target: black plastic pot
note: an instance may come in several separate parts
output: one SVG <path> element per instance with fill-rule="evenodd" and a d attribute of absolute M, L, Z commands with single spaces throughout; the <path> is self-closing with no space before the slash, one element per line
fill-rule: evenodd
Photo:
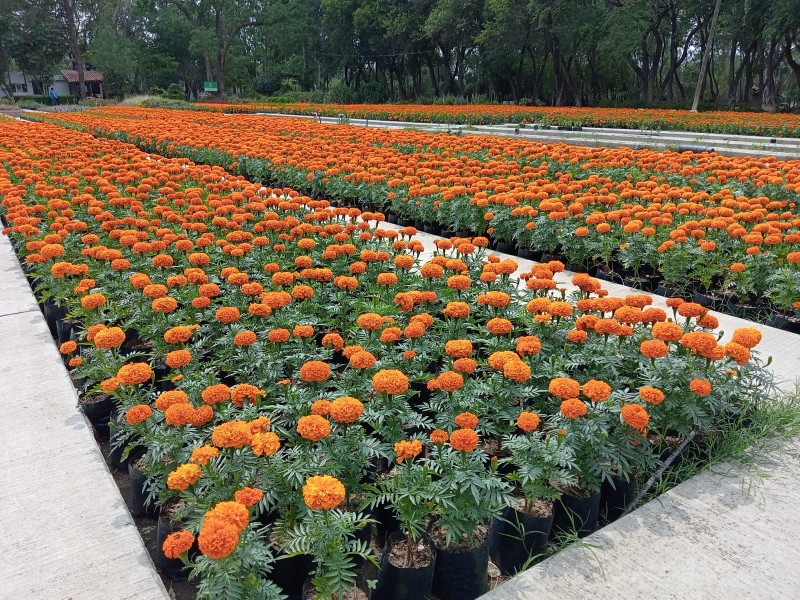
<path fill-rule="evenodd" d="M 498 567 L 503 575 L 511 576 L 530 566 L 537 555 L 543 554 L 546 548 L 553 522 L 553 514 L 547 517 L 538 517 L 525 514 L 508 505 L 503 510 L 498 518 L 492 524 L 490 541 L 492 562 Z"/>
<path fill-rule="evenodd" d="M 423 231 L 432 235 L 440 235 L 441 229 L 439 225 L 435 223 L 426 223 L 423 228 Z"/>
<path fill-rule="evenodd" d="M 109 439 L 110 433 L 110 425 L 111 415 L 114 408 L 114 403 L 111 395 L 104 395 L 101 400 L 94 402 L 85 402 L 81 399 L 80 406 L 84 413 L 99 434 L 104 439 Z"/>
<path fill-rule="evenodd" d="M 441 600 L 474 600 L 484 593 L 487 583 L 487 577 L 489 553 L 489 539 L 488 534 L 479 546 L 463 552 L 452 552 L 445 549 L 436 548 L 437 555 L 433 583 L 433 593 Z"/>
<path fill-rule="evenodd" d="M 159 511 L 156 533 L 156 547 L 158 568 L 173 581 L 182 581 L 187 579 L 189 571 L 188 567 L 179 559 L 170 559 L 165 556 L 162 549 L 164 541 L 168 535 L 177 530 L 169 520 Z"/>
<path fill-rule="evenodd" d="M 612 477 L 612 481 L 604 481 L 601 488 L 600 507 L 600 518 L 603 523 L 610 523 L 619 518 L 627 507 L 633 500 L 635 496 L 637 487 L 636 479 L 632 477 L 629 481 L 620 478 Z"/>
<path fill-rule="evenodd" d="M 66 313 L 64 309 L 58 306 L 50 300 L 48 300 L 43 303 L 43 313 L 52 337 L 56 340 L 58 339 L 58 324 L 66 317 Z"/>
<path fill-rule="evenodd" d="M 433 583 L 436 560 L 436 550 L 430 545 L 433 555 L 433 559 L 428 566 L 413 568 L 404 568 L 393 566 L 389 560 L 389 549 L 394 542 L 405 537 L 401 532 L 394 532 L 386 542 L 380 565 L 380 571 L 375 589 L 371 593 L 370 600 L 429 600 Z"/>
<path fill-rule="evenodd" d="M 379 504 L 374 508 L 373 517 L 375 520 L 375 530 L 377 545 L 384 546 L 392 534 L 400 531 L 400 524 L 395 515 L 390 505 L 386 504 Z"/>
<path fill-rule="evenodd" d="M 554 504 L 554 517 L 551 538 L 561 532 L 575 532 L 580 537 L 584 537 L 595 531 L 598 526 L 598 522 L 600 498 L 599 492 L 587 497 L 577 497 L 564 494 Z"/>
<path fill-rule="evenodd" d="M 129 462 L 128 469 L 130 484 L 131 501 L 130 504 L 130 511 L 133 516 L 145 516 L 156 517 L 158 514 L 158 509 L 154 503 L 146 504 L 147 494 L 145 487 L 148 477 L 134 466 L 133 462 Z"/>
<path fill-rule="evenodd" d="M 288 556 L 279 554 L 276 561 L 273 564 L 273 570 L 269 575 L 269 579 L 281 588 L 284 594 L 291 600 L 297 600 L 304 597 L 304 584 L 312 570 L 313 566 L 313 558 L 309 555 Z"/>
<path fill-rule="evenodd" d="M 413 224 L 415 228 L 419 231 L 423 231 L 425 226 L 425 222 L 424 221 L 420 219 L 416 219 Z"/>

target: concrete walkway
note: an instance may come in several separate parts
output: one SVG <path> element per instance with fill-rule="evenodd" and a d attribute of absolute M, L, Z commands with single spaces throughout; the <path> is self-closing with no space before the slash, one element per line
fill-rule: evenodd
<path fill-rule="evenodd" d="M 731 599 L 779 600 L 800 598 L 800 511 L 800 440 L 795 438 L 748 467 L 720 465 L 687 481 L 566 550 L 526 571 L 483 596 L 481 600 L 578 599 L 708 600 Z"/>
<path fill-rule="evenodd" d="M 78 398 L 8 239 L 0 235 L 0 341 L 0 525 L 0 600 L 153 600 L 169 598 L 84 417 L 77 406 Z"/>

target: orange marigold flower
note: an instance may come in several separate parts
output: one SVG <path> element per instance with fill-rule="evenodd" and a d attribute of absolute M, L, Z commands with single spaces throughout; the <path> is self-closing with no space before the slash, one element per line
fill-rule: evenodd
<path fill-rule="evenodd" d="M 585 341 L 589 337 L 586 331 L 575 329 L 568 332 L 566 337 L 569 342 L 576 343 L 581 343 Z"/>
<path fill-rule="evenodd" d="M 303 381 L 308 382 L 317 383 L 322 382 L 328 379 L 331 373 L 330 366 L 326 363 L 322 361 L 308 361 L 301 366 L 300 371 L 300 377 Z"/>
<path fill-rule="evenodd" d="M 467 317 L 470 313 L 470 308 L 468 304 L 464 302 L 449 302 L 443 310 L 443 314 L 448 317 L 453 318 L 463 318 Z"/>
<path fill-rule="evenodd" d="M 143 422 L 152 416 L 152 410 L 149 405 L 143 404 L 137 404 L 128 409 L 125 415 L 126 421 L 131 425 L 135 425 Z"/>
<path fill-rule="evenodd" d="M 331 426 L 329 421 L 323 417 L 318 415 L 302 416 L 298 421 L 296 430 L 305 439 L 315 442 L 327 437 L 331 431 Z"/>
<path fill-rule="evenodd" d="M 510 297 L 507 293 L 498 291 L 491 291 L 484 294 L 481 294 L 477 296 L 476 300 L 478 304 L 490 306 L 494 308 L 500 308 L 508 306 L 510 302 Z"/>
<path fill-rule="evenodd" d="M 68 365 L 71 367 L 77 367 L 83 364 L 83 359 L 80 357 L 74 357 L 69 360 Z"/>
<path fill-rule="evenodd" d="M 730 342 L 724 346 L 725 354 L 726 355 L 734 359 L 737 364 L 742 365 L 747 364 L 751 358 L 749 349 L 738 343 L 734 342 Z"/>
<path fill-rule="evenodd" d="M 622 406 L 620 413 L 622 420 L 627 424 L 635 429 L 642 431 L 644 430 L 649 422 L 649 415 L 646 409 L 637 404 L 629 404 Z"/>
<path fill-rule="evenodd" d="M 328 333 L 323 336 L 321 343 L 322 347 L 331 347 L 335 350 L 341 350 L 344 346 L 344 341 L 342 337 L 337 333 Z"/>
<path fill-rule="evenodd" d="M 412 440 L 408 441 L 404 440 L 394 444 L 394 450 L 397 456 L 397 462 L 400 463 L 407 459 L 411 460 L 417 456 L 422 452 L 422 443 L 418 440 Z"/>
<path fill-rule="evenodd" d="M 248 508 L 260 502 L 263 497 L 263 491 L 259 489 L 249 487 L 245 487 L 234 492 L 234 498 L 236 502 L 243 505 Z"/>
<path fill-rule="evenodd" d="M 398 370 L 388 369 L 378 371 L 373 377 L 372 381 L 373 389 L 377 392 L 381 392 L 393 395 L 398 395 L 403 393 L 408 390 L 409 382 L 407 376 Z"/>
<path fill-rule="evenodd" d="M 257 402 L 259 397 L 265 394 L 265 392 L 256 386 L 249 384 L 243 383 L 235 386 L 231 392 L 231 399 L 232 403 L 239 407 L 243 407 L 245 400 L 249 400 L 253 405 Z"/>
<path fill-rule="evenodd" d="M 308 478 L 302 489 L 304 501 L 308 507 L 313 510 L 317 510 L 321 509 L 326 510 L 332 509 L 340 505 L 344 500 L 346 495 L 344 485 L 337 479 L 331 476 L 325 475 L 320 476 L 313 476 Z"/>
<path fill-rule="evenodd" d="M 417 356 L 417 352 L 413 350 L 405 350 L 403 354 L 404 359 L 408 360 L 408 361 L 412 360 Z"/>
<path fill-rule="evenodd" d="M 557 317 L 568 317 L 572 315 L 573 309 L 572 305 L 567 302 L 555 301 L 549 304 L 546 310 L 551 315 Z"/>
<path fill-rule="evenodd" d="M 560 413 L 565 417 L 571 419 L 576 419 L 583 416 L 587 413 L 587 408 L 585 403 L 579 399 L 575 398 L 572 398 L 563 400 L 560 406 Z"/>
<path fill-rule="evenodd" d="M 191 353 L 187 350 L 182 349 L 169 352 L 166 356 L 165 361 L 168 366 L 172 368 L 181 368 L 191 363 L 192 359 Z"/>
<path fill-rule="evenodd" d="M 478 426 L 479 421 L 478 417 L 474 414 L 470 412 L 463 412 L 456 416 L 454 420 L 457 425 L 462 428 L 467 429 L 474 429 Z"/>
<path fill-rule="evenodd" d="M 236 333 L 234 337 L 234 344 L 237 346 L 249 346 L 257 342 L 257 336 L 255 332 L 247 330 Z"/>
<path fill-rule="evenodd" d="M 431 432 L 429 437 L 434 443 L 439 444 L 443 444 L 447 442 L 449 438 L 448 433 L 444 430 L 440 429 L 436 429 Z"/>
<path fill-rule="evenodd" d="M 511 333 L 513 328 L 513 324 L 509 320 L 502 318 L 493 318 L 488 322 L 486 326 L 490 333 L 497 335 L 505 335 Z"/>
<path fill-rule="evenodd" d="M 232 391 L 226 384 L 215 384 L 205 388 L 201 395 L 203 401 L 208 404 L 214 404 L 228 400 Z"/>
<path fill-rule="evenodd" d="M 644 386 L 639 389 L 639 396 L 644 401 L 654 405 L 658 405 L 662 403 L 665 397 L 664 392 L 658 388 L 650 386 Z"/>
<path fill-rule="evenodd" d="M 195 427 L 202 427 L 211 421 L 214 417 L 214 412 L 212 407 L 207 405 L 201 405 L 199 408 L 194 410 L 189 423 L 190 424 Z"/>
<path fill-rule="evenodd" d="M 353 423 L 361 417 L 364 411 L 364 406 L 362 402 L 355 398 L 347 396 L 343 396 L 335 399 L 331 404 L 330 409 L 330 415 L 333 420 L 339 423 Z"/>
<path fill-rule="evenodd" d="M 94 338 L 94 343 L 97 348 L 108 349 L 118 347 L 122 345 L 126 338 L 124 331 L 118 327 L 110 327 L 98 331 Z"/>
<path fill-rule="evenodd" d="M 447 355 L 453 358 L 463 358 L 471 356 L 474 348 L 470 340 L 457 339 L 459 340 L 450 340 L 445 343 L 445 351 Z"/>
<path fill-rule="evenodd" d="M 154 312 L 158 312 L 166 314 L 172 312 L 177 309 L 177 302 L 174 298 L 167 296 L 155 299 L 151 304 L 151 307 Z"/>
<path fill-rule="evenodd" d="M 461 358 L 455 360 L 453 364 L 453 370 L 463 373 L 471 373 L 475 371 L 477 367 L 477 362 L 470 358 Z"/>
<path fill-rule="evenodd" d="M 392 343 L 398 341 L 402 336 L 402 330 L 398 327 L 386 327 L 381 333 L 379 340 L 383 343 Z"/>
<path fill-rule="evenodd" d="M 155 404 L 156 409 L 163 412 L 173 405 L 182 404 L 189 404 L 189 398 L 186 392 L 182 390 L 170 390 L 160 394 L 156 399 Z"/>
<path fill-rule="evenodd" d="M 522 336 L 516 340 L 516 351 L 521 357 L 537 355 L 541 351 L 542 345 L 540 339 L 535 336 Z"/>
<path fill-rule="evenodd" d="M 476 449 L 479 439 L 477 433 L 472 429 L 455 429 L 450 436 L 450 444 L 453 449 L 465 452 L 471 452 Z"/>
<path fill-rule="evenodd" d="M 569 378 L 555 378 L 550 381 L 548 388 L 552 395 L 564 399 L 568 399 L 577 398 L 580 393 L 580 384 L 576 380 Z"/>
<path fill-rule="evenodd" d="M 310 409 L 312 414 L 315 415 L 326 416 L 330 414 L 330 409 L 332 402 L 328 400 L 324 399 L 319 399 L 312 403 Z"/>
<path fill-rule="evenodd" d="M 165 423 L 168 425 L 178 427 L 191 424 L 195 416 L 195 409 L 189 404 L 173 404 L 167 408 L 164 412 Z"/>
<path fill-rule="evenodd" d="M 376 313 L 365 313 L 358 316 L 356 321 L 359 327 L 368 331 L 374 331 L 382 327 L 384 321 L 384 317 Z"/>
<path fill-rule="evenodd" d="M 149 364 L 141 362 L 125 364 L 118 371 L 116 377 L 121 384 L 126 385 L 134 385 L 143 383 L 151 379 L 153 372 Z"/>
<path fill-rule="evenodd" d="M 71 340 L 64 342 L 60 345 L 59 349 L 60 353 L 65 354 L 69 354 L 77 350 L 77 342 Z"/>
<path fill-rule="evenodd" d="M 202 471 L 198 465 L 191 463 L 181 465 L 167 476 L 167 486 L 169 489 L 183 491 L 198 481 L 202 475 Z"/>
<path fill-rule="evenodd" d="M 655 323 L 652 328 L 652 334 L 654 338 L 665 341 L 680 341 L 684 333 L 682 328 L 678 324 L 671 322 L 661 322 L 659 323 Z"/>
<path fill-rule="evenodd" d="M 491 354 L 488 359 L 488 363 L 493 369 L 502 370 L 506 362 L 514 360 L 515 361 L 519 361 L 520 357 L 516 352 L 510 351 L 498 351 Z"/>
<path fill-rule="evenodd" d="M 253 435 L 250 443 L 253 453 L 257 456 L 270 456 L 278 452 L 281 446 L 279 437 L 274 432 L 262 432 Z"/>
<path fill-rule="evenodd" d="M 219 448 L 240 448 L 250 444 L 253 436 L 249 424 L 242 421 L 229 421 L 216 426 L 212 433 L 212 443 Z"/>
<path fill-rule="evenodd" d="M 194 449 L 190 456 L 190 462 L 202 465 L 206 465 L 213 458 L 219 455 L 220 451 L 215 447 L 208 445 L 204 445 Z"/>
<path fill-rule="evenodd" d="M 105 324 L 96 324 L 88 327 L 87 332 L 87 341 L 92 342 L 96 336 L 97 333 L 107 327 Z"/>
<path fill-rule="evenodd" d="M 707 312 L 708 309 L 697 303 L 691 302 L 682 302 L 677 308 L 677 313 L 682 316 L 690 318 L 695 317 L 699 317 Z"/>
<path fill-rule="evenodd" d="M 227 557 L 235 550 L 238 543 L 240 532 L 237 527 L 230 523 L 219 519 L 213 519 L 205 518 L 197 539 L 200 551 L 208 557 L 216 560 Z"/>
<path fill-rule="evenodd" d="M 177 326 L 169 329 L 165 332 L 163 337 L 165 341 L 170 344 L 186 343 L 190 338 L 194 329 L 192 326 Z"/>
<path fill-rule="evenodd" d="M 117 377 L 112 377 L 102 381 L 100 384 L 101 389 L 105 392 L 108 393 L 115 391 L 121 383 Z"/>
<path fill-rule="evenodd" d="M 94 309 L 99 307 L 105 304 L 106 300 L 105 295 L 98 293 L 94 293 L 83 296 L 80 301 L 81 305 L 84 309 Z"/>
<path fill-rule="evenodd" d="M 606 400 L 612 395 L 612 388 L 608 383 L 598 380 L 591 379 L 582 385 L 582 393 L 593 402 L 601 402 Z"/>
<path fill-rule="evenodd" d="M 745 271 L 747 266 L 743 263 L 739 262 L 735 262 L 730 265 L 730 270 L 735 273 L 740 273 Z"/>
<path fill-rule="evenodd" d="M 227 324 L 236 321 L 240 316 L 240 311 L 235 307 L 224 306 L 217 309 L 215 314 L 215 318 L 218 322 Z"/>
<path fill-rule="evenodd" d="M 195 536 L 190 532 L 186 530 L 181 530 L 169 534 L 165 539 L 162 545 L 162 550 L 166 558 L 171 559 L 177 559 L 191 548 L 195 541 Z"/>
<path fill-rule="evenodd" d="M 313 326 L 309 325 L 296 325 L 293 329 L 293 334 L 296 338 L 301 339 L 306 339 L 311 337 L 314 335 L 314 331 Z"/>
<path fill-rule="evenodd" d="M 366 351 L 360 351 L 351 355 L 349 362 L 351 367 L 363 369 L 370 368 L 376 364 L 377 360 L 375 356 L 371 353 Z"/>
<path fill-rule="evenodd" d="M 206 297 L 200 296 L 192 299 L 192 304 L 193 308 L 199 309 L 208 308 L 211 304 L 211 300 Z"/>
<path fill-rule="evenodd" d="M 447 371 L 436 377 L 437 387 L 449 393 L 455 392 L 463 387 L 464 383 L 464 379 L 462 375 L 453 371 Z"/>
<path fill-rule="evenodd" d="M 751 327 L 747 327 L 734 330 L 731 341 L 740 345 L 748 349 L 752 349 L 759 344 L 762 338 L 762 333 L 758 329 Z"/>
<path fill-rule="evenodd" d="M 517 382 L 524 382 L 529 380 L 531 376 L 531 369 L 527 364 L 520 360 L 510 360 L 505 362 L 503 369 L 503 376 Z"/>
<path fill-rule="evenodd" d="M 288 329 L 279 328 L 268 331 L 268 340 L 273 343 L 285 343 L 290 339 L 291 335 Z"/>
<path fill-rule="evenodd" d="M 711 393 L 712 389 L 712 384 L 708 381 L 703 379 L 695 378 L 690 382 L 689 388 L 696 394 L 701 397 L 706 397 Z"/>
<path fill-rule="evenodd" d="M 641 342 L 640 347 L 641 354 L 649 358 L 654 359 L 663 357 L 667 355 L 669 351 L 668 346 L 663 341 L 655 339 L 657 340 L 645 340 Z"/>
<path fill-rule="evenodd" d="M 521 411 L 516 422 L 517 426 L 524 431 L 529 432 L 536 430 L 539 426 L 540 422 L 540 418 L 538 414 L 526 411 Z"/>
<path fill-rule="evenodd" d="M 229 523 L 235 527 L 239 532 L 243 531 L 248 525 L 250 520 L 250 516 L 246 506 L 236 501 L 224 501 L 218 503 L 210 510 L 206 514 L 206 520 L 212 519 Z"/>
<path fill-rule="evenodd" d="M 713 315 L 707 312 L 696 320 L 697 325 L 705 329 L 715 329 L 719 327 L 719 322 L 717 318 Z"/>

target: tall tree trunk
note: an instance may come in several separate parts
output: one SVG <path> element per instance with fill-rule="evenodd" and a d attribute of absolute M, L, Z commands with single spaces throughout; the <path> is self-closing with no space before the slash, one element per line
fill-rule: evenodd
<path fill-rule="evenodd" d="M 59 0 L 64 13 L 67 26 L 68 44 L 75 63 L 76 69 L 78 73 L 79 93 L 80 99 L 86 99 L 85 69 L 80 46 L 77 7 L 74 0 Z"/>
<path fill-rule="evenodd" d="M 761 102 L 762 109 L 769 112 L 773 112 L 777 111 L 778 104 L 777 87 L 775 79 L 775 72 L 776 64 L 775 57 L 778 41 L 776 37 L 771 37 L 769 44 L 769 48 L 765 59 L 763 87 Z"/>
<path fill-rule="evenodd" d="M 721 4 L 721 0 L 716 0 L 715 8 L 710 26 L 710 30 L 704 54 L 702 60 L 699 77 L 691 110 L 696 113 L 697 111 L 705 83 L 706 75 L 712 50 L 714 37 Z"/>

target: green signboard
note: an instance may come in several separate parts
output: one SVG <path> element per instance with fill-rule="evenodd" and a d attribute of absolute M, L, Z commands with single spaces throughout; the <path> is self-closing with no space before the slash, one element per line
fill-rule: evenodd
<path fill-rule="evenodd" d="M 218 90 L 218 83 L 215 81 L 204 81 L 204 91 L 211 92 L 217 92 Z"/>

